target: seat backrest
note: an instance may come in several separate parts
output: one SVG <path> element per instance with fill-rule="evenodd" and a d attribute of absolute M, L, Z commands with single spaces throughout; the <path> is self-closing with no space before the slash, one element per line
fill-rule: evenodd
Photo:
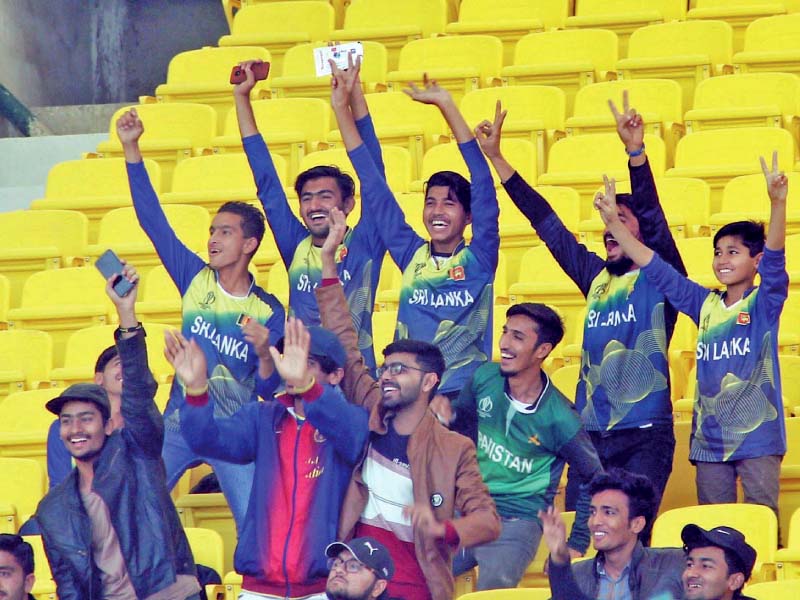
<path fill-rule="evenodd" d="M 462 0 L 459 9 L 459 22 L 487 22 L 490 27 L 492 22 L 501 21 L 514 21 L 524 19 L 539 19 L 546 29 L 551 29 L 563 27 L 569 12 L 569 2 L 565 0 Z"/>
<path fill-rule="evenodd" d="M 712 263 L 714 249 L 712 237 L 695 237 L 693 238 L 679 238 L 675 240 L 678 249 L 687 271 L 689 279 L 704 279 L 713 273 Z"/>
<path fill-rule="evenodd" d="M 111 325 L 100 325 L 80 329 L 71 333 L 66 343 L 63 366 L 68 368 L 83 367 L 92 368 L 101 352 L 110 346 L 114 345 L 114 332 L 117 326 Z"/>
<path fill-rule="evenodd" d="M 34 558 L 34 573 L 36 580 L 34 587 L 34 592 L 38 584 L 50 583 L 52 579 L 52 575 L 48 560 L 45 552 L 43 543 L 40 535 L 26 535 L 22 538 L 32 546 Z"/>
<path fill-rule="evenodd" d="M 695 230 L 701 226 L 709 225 L 711 194 L 710 186 L 703 179 L 693 178 L 665 177 L 659 179 L 656 183 L 660 201 L 669 222 L 671 214 L 680 213 L 686 220 L 686 224 Z"/>
<path fill-rule="evenodd" d="M 522 257 L 520 264 L 535 266 L 535 273 L 531 271 L 527 275 L 524 273 L 520 273 L 520 281 L 534 281 L 538 282 L 571 284 L 578 294 L 578 288 L 555 260 L 547 247 L 542 245 L 529 248 Z"/>
<path fill-rule="evenodd" d="M 768 6 L 773 7 L 777 5 L 787 8 L 793 3 L 792 0 L 705 0 L 695 0 L 697 9 L 718 8 L 743 7 L 752 7 L 754 8 Z"/>
<path fill-rule="evenodd" d="M 552 186 L 545 185 L 536 187 L 536 191 L 544 197 L 553 208 L 560 219 L 568 229 L 573 232 L 577 232 L 578 224 L 580 220 L 580 195 L 574 188 L 563 186 Z M 523 218 L 520 212 L 516 209 L 522 220 Z"/>
<path fill-rule="evenodd" d="M 800 79 L 795 75 L 787 73 L 745 73 L 732 75 L 713 77 L 702 80 L 696 87 L 694 98 L 694 109 L 719 108 L 736 108 L 754 106 L 777 105 L 782 115 L 795 115 L 800 107 L 797 100 L 800 96 Z"/>
<path fill-rule="evenodd" d="M 263 35 L 307 33 L 309 41 L 321 41 L 329 39 L 330 34 L 334 27 L 335 12 L 330 3 L 326 2 L 295 0 L 291 2 L 273 2 L 261 4 L 249 4 L 243 7 L 235 16 L 232 29 L 232 35 Z"/>
<path fill-rule="evenodd" d="M 18 248 L 56 247 L 60 257 L 84 255 L 88 241 L 88 218 L 83 213 L 70 210 L 18 210 L 0 214 L 0 231 L 3 231 L 3 245 L 5 249 Z"/>
<path fill-rule="evenodd" d="M 800 14 L 796 14 L 770 16 L 757 19 L 748 25 L 745 33 L 744 48 L 745 52 L 754 51 L 775 51 L 800 49 Z"/>
<path fill-rule="evenodd" d="M 462 99 L 460 105 L 461 111 L 470 127 L 474 127 L 484 119 L 493 120 L 496 102 L 501 100 L 502 108 L 508 112 L 504 123 L 510 125 L 516 123 L 530 121 L 541 121 L 546 129 L 563 130 L 566 113 L 566 98 L 563 90 L 553 86 L 527 85 L 523 86 L 495 87 L 469 91 Z"/>
<path fill-rule="evenodd" d="M 130 197 L 130 192 L 124 158 L 99 158 L 97 159 L 85 159 L 60 162 L 53 166 L 48 174 L 45 192 L 45 197 L 49 199 L 82 198 L 94 197 L 103 198 L 119 196 Z M 145 159 L 144 164 L 156 194 L 161 191 L 161 170 L 158 164 L 151 159 Z"/>
<path fill-rule="evenodd" d="M 3 432 L 40 432 L 46 436 L 50 426 L 58 417 L 45 408 L 45 404 L 50 400 L 60 395 L 64 388 L 43 388 L 45 389 L 28 390 L 12 393 L 0 402 L 0 439 Z"/>
<path fill-rule="evenodd" d="M 597 172 L 601 182 L 603 173 L 626 171 L 627 159 L 621 147 L 616 133 L 600 133 L 575 136 L 568 136 L 557 141 L 550 149 L 548 165 L 548 173 L 572 172 Z M 666 156 L 664 143 L 662 139 L 650 134 L 645 134 L 645 143 L 650 163 L 654 176 L 660 176 L 664 171 Z"/>
<path fill-rule="evenodd" d="M 319 98 L 277 98 L 275 99 L 255 101 L 252 105 L 256 123 L 269 141 L 270 134 L 279 134 L 293 132 L 299 133 L 299 141 L 304 141 L 310 148 L 313 142 L 325 140 L 330 127 L 330 105 Z M 231 110 L 227 115 L 224 130 L 226 136 L 239 136 L 236 112 Z"/>
<path fill-rule="evenodd" d="M 469 171 L 457 144 L 453 143 L 435 145 L 424 154 L 422 165 L 422 180 L 427 181 L 433 173 L 444 170 L 453 171 L 460 174 L 469 180 L 470 176 Z M 534 183 L 536 179 L 536 150 L 532 143 L 526 140 L 513 138 L 501 139 L 501 148 L 505 156 L 515 167 L 526 181 Z M 492 175 L 496 184 L 500 185 L 496 174 L 492 169 Z"/>
<path fill-rule="evenodd" d="M 285 306 L 288 302 L 289 292 L 289 284 L 287 271 L 284 263 L 279 259 L 269 270 L 267 287 L 266 291 L 276 296 Z"/>
<path fill-rule="evenodd" d="M 217 124 L 217 116 L 215 110 L 210 105 L 187 103 L 160 103 L 144 104 L 123 107 L 115 112 L 110 121 L 109 134 L 112 141 L 119 142 L 116 131 L 116 122 L 125 113 L 134 107 L 144 125 L 145 130 L 141 139 L 142 143 L 158 140 L 170 140 L 181 146 L 187 145 L 193 148 L 202 148 L 210 146 L 211 138 L 216 134 Z"/>
<path fill-rule="evenodd" d="M 246 190 L 252 193 L 253 202 L 256 200 L 256 189 L 252 173 L 246 155 L 242 153 L 225 153 L 188 158 L 178 163 L 173 174 L 172 192 L 223 192 L 228 190 L 240 192 Z M 276 154 L 271 154 L 282 183 L 286 177 L 286 163 L 283 157 Z"/>
<path fill-rule="evenodd" d="M 229 46 L 225 47 L 205 47 L 178 53 L 170 60 L 167 72 L 167 84 L 186 83 L 212 83 L 221 87 L 228 85 L 232 67 L 240 62 L 259 59 L 266 62 L 271 60 L 270 52 L 263 47 L 249 46 Z M 248 7 L 241 10 L 243 12 L 261 7 Z"/>
<path fill-rule="evenodd" d="M 171 227 L 182 242 L 192 250 L 201 250 L 205 248 L 208 237 L 210 218 L 207 210 L 200 206 L 190 205 L 161 205 Z M 133 207 L 124 207 L 109 211 L 100 222 L 97 245 L 112 248 L 121 244 L 139 243 L 152 245 L 145 232 L 139 226 Z"/>
<path fill-rule="evenodd" d="M 220 577 L 224 577 L 224 544 L 223 539 L 219 533 L 215 530 L 202 528 L 187 527 L 184 528 L 195 562 L 215 570 Z"/>
<path fill-rule="evenodd" d="M 5 501 L 9 501 L 16 506 L 18 519 L 22 517 L 33 515 L 39 502 L 46 492 L 45 485 L 45 474 L 41 465 L 35 460 L 29 459 L 0 457 L 0 479 L 3 483 L 2 496 Z"/>
<path fill-rule="evenodd" d="M 579 0 L 576 4 L 576 16 L 590 16 L 609 15 L 620 16 L 643 11 L 652 11 L 658 13 L 666 21 L 682 19 L 686 17 L 686 2 L 682 0 Z"/>
<path fill-rule="evenodd" d="M 800 580 L 795 580 L 791 579 L 786 580 L 761 582 L 745 586 L 744 594 L 756 600 L 784 600 L 800 597 Z"/>
<path fill-rule="evenodd" d="M 460 600 L 548 600 L 551 596 L 550 588 L 508 588 L 506 589 L 500 589 L 472 592 L 459 596 Z"/>
<path fill-rule="evenodd" d="M 618 37 L 613 31 L 600 29 L 572 29 L 528 34 L 522 37 L 515 46 L 514 65 L 542 65 L 556 63 L 589 62 L 599 71 L 614 70 L 618 57 Z"/>
<path fill-rule="evenodd" d="M 179 303 L 181 299 L 179 291 L 163 265 L 157 265 L 150 270 L 146 277 L 142 300 L 147 301 L 152 301 L 173 300 Z"/>
<path fill-rule="evenodd" d="M 561 367 L 551 374 L 551 380 L 555 387 L 565 396 L 574 402 L 575 400 L 577 384 L 580 376 L 580 365 L 576 364 L 570 364 Z"/>
<path fill-rule="evenodd" d="M 704 55 L 708 57 L 711 64 L 727 64 L 731 62 L 733 49 L 733 32 L 731 26 L 724 21 L 704 20 L 689 20 L 650 25 L 639 28 L 631 34 L 628 47 L 628 58 L 646 58 L 691 55 Z"/>
<path fill-rule="evenodd" d="M 657 115 L 666 123 L 679 123 L 683 121 L 682 98 L 682 88 L 676 81 L 668 79 L 627 79 L 591 84 L 580 88 L 575 97 L 574 116 L 604 116 L 613 124 L 613 117 L 609 109 L 608 101 L 612 100 L 618 108 L 622 110 L 622 92 L 628 90 L 630 105 L 642 114 L 649 113 Z"/>
<path fill-rule="evenodd" d="M 503 48 L 499 38 L 487 35 L 465 35 L 412 40 L 404 45 L 399 54 L 399 67 L 400 71 L 411 70 L 427 70 L 462 68 L 476 68 L 482 80 L 499 75 L 502 65 Z"/>
<path fill-rule="evenodd" d="M 295 45 L 287 50 L 284 56 L 282 76 L 291 77 L 299 76 L 316 78 L 316 70 L 313 49 L 320 46 L 320 42 Z M 362 82 L 385 82 L 388 65 L 388 54 L 384 45 L 374 41 L 362 41 L 364 53 L 360 74 Z"/>
<path fill-rule="evenodd" d="M 0 332 L 0 363 L 2 370 L 19 370 L 25 375 L 26 387 L 31 388 L 38 382 L 45 382 L 49 380 L 49 374 L 52 367 L 52 338 L 47 332 L 21 329 L 13 329 Z M 52 296 L 54 290 L 50 290 Z"/>
<path fill-rule="evenodd" d="M 746 128 L 724 129 L 701 131 L 684 136 L 677 144 L 675 155 L 675 167 L 682 167 L 727 167 L 752 168 L 753 173 L 760 171 L 760 155 L 771 161 L 772 151 L 777 150 L 779 159 L 779 167 L 786 172 L 792 171 L 795 152 L 795 143 L 790 133 L 783 129 L 764 127 L 748 127 Z"/>
<path fill-rule="evenodd" d="M 728 213 L 757 211 L 766 213 L 771 209 L 764 176 L 760 173 L 735 177 L 725 185 L 721 205 L 721 212 Z M 800 192 L 795 190 L 800 184 L 800 174 L 793 172 L 787 172 L 786 176 L 789 182 L 787 202 L 791 202 Z"/>
<path fill-rule="evenodd" d="M 7 320 L 10 303 L 10 282 L 6 276 L 0 274 L 0 323 L 5 323 Z"/>
<path fill-rule="evenodd" d="M 41 271 L 33 273 L 25 282 L 22 293 L 21 308 L 28 308 L 51 307 L 69 305 L 102 305 L 110 308 L 110 302 L 105 292 L 105 282 L 96 269 L 85 267 L 75 267 Z"/>
<path fill-rule="evenodd" d="M 373 122 L 376 128 L 387 127 L 395 125 L 407 126 L 412 124 L 420 126 L 425 134 L 429 136 L 444 134 L 448 131 L 446 123 L 436 107 L 413 101 L 408 95 L 402 92 L 387 92 L 383 93 L 374 93 L 365 95 Z"/>
<path fill-rule="evenodd" d="M 443 32 L 447 21 L 447 4 L 445 0 L 405 0 L 401 2 L 394 3 L 383 0 L 352 0 L 345 13 L 344 30 L 359 28 L 374 29 L 380 29 L 395 26 L 419 26 L 422 37 L 428 37 L 435 34 Z"/>

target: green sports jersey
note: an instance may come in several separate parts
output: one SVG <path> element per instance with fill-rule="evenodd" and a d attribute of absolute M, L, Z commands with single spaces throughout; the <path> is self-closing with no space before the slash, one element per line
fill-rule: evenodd
<path fill-rule="evenodd" d="M 543 372 L 544 388 L 537 402 L 529 405 L 513 400 L 508 393 L 507 383 L 497 363 L 486 363 L 475 371 L 471 380 L 462 390 L 454 406 L 456 413 L 477 414 L 477 455 L 481 473 L 497 506 L 498 513 L 505 517 L 535 518 L 538 511 L 552 504 L 565 465 L 564 446 L 574 438 L 581 429 L 580 416 L 566 397 L 557 390 Z"/>

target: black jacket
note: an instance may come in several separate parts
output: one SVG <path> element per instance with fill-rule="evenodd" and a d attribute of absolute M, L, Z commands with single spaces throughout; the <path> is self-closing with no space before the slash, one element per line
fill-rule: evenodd
<path fill-rule="evenodd" d="M 157 385 L 148 367 L 144 332 L 131 338 L 116 341 L 123 369 L 122 414 L 126 426 L 108 436 L 94 467 L 93 490 L 105 501 L 137 597 L 144 598 L 172 584 L 178 574 L 197 574 L 191 552 L 176 510 L 167 490 L 161 453 L 163 442 L 163 420 L 153 400 Z M 43 498 L 38 507 L 36 517 L 41 528 L 43 541 L 60 600 L 101 600 L 102 594 L 99 572 L 93 560 L 91 545 L 91 522 L 80 497 L 78 471 L 74 468 L 69 476 Z"/>

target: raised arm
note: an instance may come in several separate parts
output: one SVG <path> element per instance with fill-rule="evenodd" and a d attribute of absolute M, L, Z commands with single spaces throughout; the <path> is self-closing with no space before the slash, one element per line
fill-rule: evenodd
<path fill-rule="evenodd" d="M 539 511 L 538 515 L 542 523 L 543 537 L 550 551 L 548 575 L 553 600 L 591 600 L 590 596 L 586 595 L 579 587 L 571 568 L 571 556 L 567 545 L 566 528 L 563 520 L 557 509 L 552 506 L 545 511 Z"/>
<path fill-rule="evenodd" d="M 250 94 L 256 82 L 254 73 L 252 69 L 254 65 L 262 63 L 264 61 L 258 60 L 240 62 L 239 67 L 243 69 L 246 75 L 246 79 L 234 87 L 234 101 L 241 138 L 245 138 L 259 133 L 252 108 L 250 98 Z"/>
<path fill-rule="evenodd" d="M 412 82 L 403 91 L 416 101 L 437 106 L 448 124 L 456 140 L 459 144 L 468 142 L 474 139 L 473 133 L 462 116 L 455 101 L 447 90 L 439 86 L 436 80 L 429 80 L 426 72 L 423 79 L 422 89 Z"/>
<path fill-rule="evenodd" d="M 766 239 L 766 248 L 773 250 L 780 250 L 785 248 L 786 226 L 786 205 L 788 193 L 788 180 L 786 176 L 778 167 L 778 153 L 774 151 L 772 157 L 772 170 L 768 169 L 764 158 L 760 156 L 760 162 L 765 178 L 771 206 L 769 224 Z"/>

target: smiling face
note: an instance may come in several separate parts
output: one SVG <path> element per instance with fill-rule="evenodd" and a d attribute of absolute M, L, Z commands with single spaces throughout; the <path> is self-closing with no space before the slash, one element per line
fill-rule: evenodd
<path fill-rule="evenodd" d="M 318 177 L 305 182 L 300 193 L 300 212 L 302 220 L 315 241 L 324 241 L 329 231 L 329 216 L 331 208 L 335 207 L 340 209 L 347 215 L 352 211 L 354 204 L 354 197 L 344 198 L 335 177 Z"/>
<path fill-rule="evenodd" d="M 441 253 L 452 253 L 463 238 L 466 226 L 472 222 L 471 214 L 466 212 L 463 206 L 454 196 L 448 186 L 437 186 L 429 186 L 426 191 L 425 205 L 423 211 L 423 221 L 430 237 L 431 242 L 435 251 Z"/>
<path fill-rule="evenodd" d="M 92 463 L 105 444 L 106 438 L 113 430 L 113 425 L 110 419 L 104 423 L 103 417 L 97 406 L 92 402 L 75 400 L 64 403 L 59 415 L 61 439 L 69 453 L 75 460 Z"/>
<path fill-rule="evenodd" d="M 629 547 L 631 553 L 646 520 L 642 517 L 629 518 L 629 503 L 627 495 L 620 490 L 610 489 L 595 493 L 591 498 L 590 513 L 588 525 L 594 547 L 598 551 L 608 552 L 621 551 Z"/>
<path fill-rule="evenodd" d="M 750 256 L 750 251 L 743 243 L 739 236 L 730 235 L 719 238 L 715 246 L 712 264 L 715 274 L 719 282 L 729 287 L 740 285 L 748 287 L 752 286 L 762 254 L 760 253 L 755 256 Z"/>
<path fill-rule="evenodd" d="M 259 244 L 255 237 L 245 238 L 242 226 L 242 217 L 234 213 L 228 212 L 218 212 L 214 217 L 210 229 L 210 235 L 207 246 L 209 257 L 209 266 L 215 270 L 234 265 L 242 261 L 247 262 L 248 256 L 254 252 Z"/>
<path fill-rule="evenodd" d="M 401 365 L 395 368 L 401 372 L 392 375 L 391 369 L 387 369 L 380 375 L 379 382 L 383 395 L 383 407 L 397 411 L 415 403 L 423 394 L 427 395 L 435 381 L 435 374 L 423 372 L 413 353 L 398 352 L 385 356 L 384 366 Z"/>
<path fill-rule="evenodd" d="M 636 239 L 641 241 L 638 217 L 637 218 L 626 204 L 618 204 L 617 208 L 619 219 Z M 603 233 L 603 239 L 607 254 L 607 261 L 612 263 L 622 259 L 627 258 L 621 248 L 608 229 L 606 228 Z"/>
<path fill-rule="evenodd" d="M 33 574 L 24 575 L 22 567 L 11 552 L 0 550 L 0 600 L 24 600 L 32 589 L 35 579 Z"/>
<path fill-rule="evenodd" d="M 540 366 L 542 361 L 550 351 L 551 344 L 539 344 L 538 330 L 534 321 L 527 316 L 518 314 L 508 317 L 499 341 L 500 355 L 500 370 L 505 376 L 512 377 L 519 374 L 528 369 Z"/>
<path fill-rule="evenodd" d="M 730 573 L 725 557 L 724 550 L 718 547 L 699 547 L 691 550 L 686 560 L 686 567 L 682 575 L 682 579 L 684 587 L 684 597 L 688 600 L 728 600 L 732 598 L 735 590 L 740 588 L 744 582 L 744 577 L 742 573 Z"/>

